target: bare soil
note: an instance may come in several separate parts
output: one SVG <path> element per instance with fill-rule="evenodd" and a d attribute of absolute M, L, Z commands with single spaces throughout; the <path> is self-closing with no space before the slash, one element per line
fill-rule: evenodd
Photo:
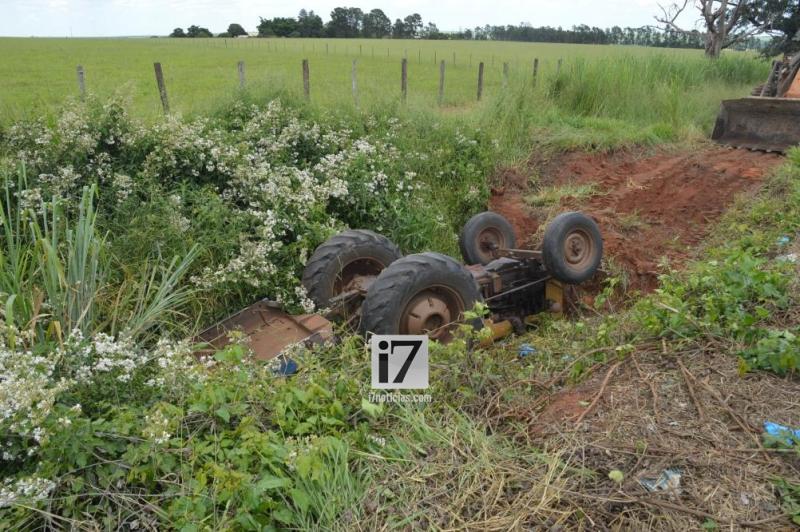
<path fill-rule="evenodd" d="M 660 151 L 644 155 L 631 151 L 604 153 L 570 152 L 545 161 L 531 160 L 525 169 L 503 169 L 495 176 L 489 208 L 507 217 L 515 228 L 522 245 L 536 245 L 547 219 L 558 212 L 580 209 L 593 217 L 599 225 L 605 241 L 605 255 L 627 273 L 629 287 L 647 292 L 656 287 L 659 263 L 665 258 L 670 265 L 678 267 L 690 257 L 692 251 L 708 234 L 710 227 L 738 196 L 748 197 L 758 190 L 766 174 L 783 160 L 780 155 L 718 147 L 687 153 Z M 562 197 L 557 208 L 534 208 L 525 200 L 527 196 L 543 186 L 592 185 L 595 189 L 590 197 Z"/>

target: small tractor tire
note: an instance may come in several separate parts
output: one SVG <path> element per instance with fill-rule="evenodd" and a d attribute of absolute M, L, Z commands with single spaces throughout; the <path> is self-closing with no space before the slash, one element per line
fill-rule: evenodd
<path fill-rule="evenodd" d="M 475 215 L 469 219 L 462 229 L 459 238 L 459 245 L 463 260 L 467 265 L 479 264 L 486 265 L 494 259 L 492 252 L 492 247 L 503 248 L 513 248 L 517 245 L 514 230 L 510 223 L 502 216 L 494 212 L 486 211 Z"/>
<path fill-rule="evenodd" d="M 545 230 L 542 249 L 543 261 L 548 272 L 557 280 L 567 284 L 579 284 L 591 278 L 600 266 L 603 250 L 603 241 L 598 226 L 591 218 L 580 212 L 568 212 L 559 215 L 550 222 Z"/>
<path fill-rule="evenodd" d="M 332 298 L 346 291 L 357 276 L 376 276 L 393 262 L 403 256 L 397 246 L 384 236 L 368 230 L 348 230 L 332 237 L 316 248 L 306 265 L 302 279 L 302 283 L 312 301 L 320 308 L 326 308 Z"/>
<path fill-rule="evenodd" d="M 464 319 L 463 313 L 470 310 L 482 299 L 478 286 L 471 273 L 455 260 L 445 255 L 430 252 L 410 255 L 396 261 L 381 273 L 369 289 L 362 308 L 361 333 L 366 334 L 427 334 L 430 338 L 445 343 L 452 339 L 453 327 Z M 469 322 L 476 330 L 482 327 L 482 319 L 476 318 Z"/>

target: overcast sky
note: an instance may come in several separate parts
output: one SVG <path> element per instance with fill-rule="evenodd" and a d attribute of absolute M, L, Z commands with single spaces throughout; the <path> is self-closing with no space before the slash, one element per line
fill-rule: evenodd
<path fill-rule="evenodd" d="M 416 12 L 421 14 L 424 22 L 434 21 L 441 30 L 455 30 L 487 24 L 495 25 L 528 22 L 535 26 L 547 25 L 568 27 L 580 24 L 603 27 L 620 26 L 639 26 L 653 23 L 653 15 L 658 12 L 658 0 L 531 0 L 523 1 L 501 0 L 438 0 L 433 2 L 420 0 L 376 0 L 365 2 L 326 0 L 304 0 L 297 2 L 272 0 L 0 0 L 0 36 L 108 36 L 167 35 L 174 28 L 195 24 L 206 27 L 215 33 L 224 31 L 231 22 L 241 23 L 248 31 L 254 31 L 260 17 L 295 16 L 301 8 L 316 11 L 326 22 L 332 9 L 338 6 L 360 7 L 364 12 L 376 7 L 383 9 L 392 20 Z M 691 25 L 694 13 L 686 21 Z"/>

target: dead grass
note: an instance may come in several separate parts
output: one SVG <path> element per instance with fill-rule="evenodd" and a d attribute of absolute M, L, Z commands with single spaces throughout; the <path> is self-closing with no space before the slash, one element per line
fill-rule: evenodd
<path fill-rule="evenodd" d="M 762 448 L 760 436 L 764 420 L 791 425 L 796 424 L 800 401 L 800 383 L 761 372 L 739 377 L 736 359 L 715 344 L 684 351 L 655 346 L 630 356 L 614 370 L 597 371 L 584 385 L 552 394 L 546 405 L 531 415 L 523 433 L 519 429 L 519 418 L 507 425 L 515 437 L 531 445 L 563 449 L 562 459 L 578 467 L 598 472 L 596 476 L 572 476 L 560 499 L 572 509 L 569 525 L 627 529 L 691 530 L 710 523 L 733 528 L 789 528 L 774 487 L 774 478 L 800 478 L 800 457 L 797 453 Z M 680 493 L 649 493 L 639 482 L 641 478 L 655 478 L 668 467 L 682 470 Z M 609 479 L 606 474 L 617 468 L 626 475 L 621 486 Z"/>

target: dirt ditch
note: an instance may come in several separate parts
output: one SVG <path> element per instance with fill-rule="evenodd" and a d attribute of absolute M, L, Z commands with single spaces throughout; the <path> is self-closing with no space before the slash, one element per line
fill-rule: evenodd
<path fill-rule="evenodd" d="M 523 245 L 536 245 L 541 236 L 540 228 L 551 215 L 564 210 L 581 210 L 592 216 L 599 224 L 605 240 L 606 256 L 627 273 L 630 288 L 648 291 L 656 286 L 659 262 L 664 258 L 677 267 L 691 256 L 691 252 L 708 234 L 710 228 L 739 194 L 750 195 L 757 191 L 768 171 L 783 161 L 780 155 L 716 147 L 686 153 L 661 151 L 645 154 L 629 151 L 620 151 L 608 154 L 575 152 L 563 154 L 549 160 L 531 160 L 525 170 L 504 169 L 495 176 L 490 208 L 511 220 Z M 555 201 L 543 201 L 540 196 L 549 190 Z"/>

